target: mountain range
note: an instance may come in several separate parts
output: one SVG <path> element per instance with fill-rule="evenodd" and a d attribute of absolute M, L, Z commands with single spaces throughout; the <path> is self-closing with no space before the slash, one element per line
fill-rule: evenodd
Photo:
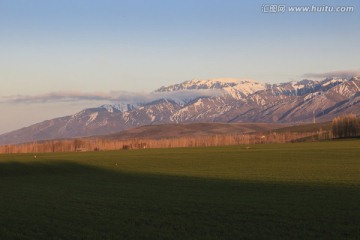
<path fill-rule="evenodd" d="M 47 120 L 24 128 L 0 135 L 0 144 L 13 144 L 32 141 L 63 138 L 68 138 L 98 135 L 113 134 L 124 130 L 146 125 L 212 122 L 229 123 L 247 122 L 268 123 L 301 123 L 317 121 L 328 121 L 337 116 L 349 113 L 360 114 L 360 76 L 354 76 L 345 78 L 328 78 L 321 80 L 306 80 L 276 84 L 267 84 L 252 80 L 226 79 L 192 80 L 169 86 L 163 86 L 151 93 L 153 99 L 146 102 L 124 102 L 85 109 L 73 115 Z"/>

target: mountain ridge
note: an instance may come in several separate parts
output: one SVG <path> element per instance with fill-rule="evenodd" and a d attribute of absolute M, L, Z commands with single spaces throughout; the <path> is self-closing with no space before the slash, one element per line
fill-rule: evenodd
<path fill-rule="evenodd" d="M 321 121 L 329 121 L 334 117 L 342 114 L 351 113 L 360 114 L 360 79 L 357 75 L 349 78 L 326 78 L 322 81 L 305 79 L 297 82 L 288 82 L 276 84 L 269 84 L 247 79 L 235 79 L 227 78 L 203 80 L 191 80 L 165 87 L 161 87 L 154 91 L 159 97 L 154 100 L 142 103 L 127 103 L 105 104 L 99 107 L 85 109 L 75 114 L 45 121 L 7 133 L 0 135 L 0 144 L 8 144 L 50 139 L 80 137 L 115 133 L 128 129 L 146 125 L 161 124 L 201 122 L 219 122 L 230 123 L 243 122 L 286 123 Z M 191 97 L 187 96 L 185 92 L 192 92 Z M 185 101 L 176 101 L 183 96 Z M 160 93 L 166 93 L 163 97 Z"/>

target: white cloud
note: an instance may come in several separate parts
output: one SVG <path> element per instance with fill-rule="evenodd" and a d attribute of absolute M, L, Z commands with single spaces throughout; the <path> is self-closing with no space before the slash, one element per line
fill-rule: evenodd
<path fill-rule="evenodd" d="M 27 104 L 36 103 L 61 102 L 74 102 L 87 101 L 108 102 L 115 103 L 119 102 L 134 103 L 145 103 L 153 101 L 164 98 L 169 99 L 176 101 L 184 101 L 192 99 L 198 97 L 204 97 L 219 96 L 223 94 L 223 91 L 218 89 L 211 89 L 207 90 L 183 90 L 171 92 L 151 92 L 153 93 L 139 92 L 116 91 L 110 92 L 94 92 L 90 93 L 78 92 L 52 92 L 43 94 L 35 95 L 23 95 L 9 96 L 0 98 L 0 102 L 5 103 L 23 103 Z"/>
<path fill-rule="evenodd" d="M 314 78 L 318 79 L 331 78 L 350 78 L 354 76 L 359 76 L 360 74 L 360 70 L 338 70 L 340 71 L 336 71 L 321 73 L 306 73 L 302 75 L 302 77 L 307 78 Z"/>

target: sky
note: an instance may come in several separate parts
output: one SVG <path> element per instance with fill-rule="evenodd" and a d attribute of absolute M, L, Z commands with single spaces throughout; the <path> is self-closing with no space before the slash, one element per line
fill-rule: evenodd
<path fill-rule="evenodd" d="M 44 120 L 76 113 L 82 109 L 108 103 L 107 99 L 76 98 L 68 99 L 56 98 L 51 101 L 16 101 L 20 99 L 30 99 L 55 94 L 88 96 L 109 95 L 115 92 L 147 93 L 161 87 L 193 79 L 224 78 L 224 77 L 252 79 L 269 83 L 296 81 L 309 76 L 321 76 L 325 73 L 339 71 L 360 71 L 360 1 L 312 1 L 196 0 L 76 0 L 0 0 L 0 134 Z M 292 6 L 354 6 L 353 12 L 291 12 L 287 9 Z M 267 12 L 270 5 L 285 5 L 287 11 L 273 13 Z"/>

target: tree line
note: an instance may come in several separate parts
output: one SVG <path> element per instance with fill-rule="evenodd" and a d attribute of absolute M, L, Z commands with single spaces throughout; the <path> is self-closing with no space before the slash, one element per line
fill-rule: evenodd
<path fill-rule="evenodd" d="M 150 148 L 166 148 L 189 147 L 207 147 L 216 146 L 239 145 L 255 144 L 278 143 L 284 143 L 315 136 L 324 136 L 321 138 L 328 138 L 329 133 L 318 130 L 317 132 L 287 132 L 281 133 L 275 132 L 271 132 L 260 134 L 225 134 L 219 135 L 197 136 L 156 139 L 146 138 L 121 140 L 102 138 L 80 138 L 64 140 L 51 140 L 38 142 L 34 142 L 21 144 L 0 146 L 0 153 L 30 153 L 53 152 L 72 152 L 93 151 L 116 150 L 126 150 Z"/>
<path fill-rule="evenodd" d="M 349 115 L 341 116 L 337 117 L 333 119 L 332 124 L 332 132 L 334 137 L 339 138 L 352 137 L 356 137 L 360 136 L 360 118 L 358 117 L 354 114 L 347 114 Z"/>

